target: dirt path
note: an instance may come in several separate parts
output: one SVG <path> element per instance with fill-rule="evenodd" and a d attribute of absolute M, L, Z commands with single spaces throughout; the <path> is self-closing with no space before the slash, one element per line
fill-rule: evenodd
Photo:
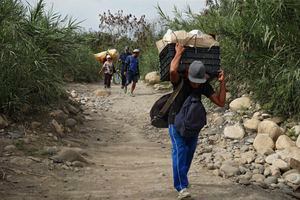
<path fill-rule="evenodd" d="M 176 194 L 172 186 L 172 176 L 170 154 L 171 150 L 167 130 L 157 130 L 149 128 L 148 115 L 149 110 L 154 101 L 161 95 L 156 93 L 150 88 L 140 83 L 137 87 L 137 93 L 135 98 L 124 95 L 118 86 L 113 86 L 112 93 L 107 99 L 112 103 L 108 111 L 103 111 L 96 113 L 87 108 L 86 112 L 90 113 L 91 120 L 85 125 L 94 130 L 93 134 L 86 140 L 87 145 L 86 149 L 95 164 L 85 168 L 77 172 L 70 171 L 62 172 L 55 171 L 52 177 L 47 180 L 43 180 L 40 184 L 41 190 L 37 192 L 19 194 L 19 199 L 39 199 L 90 200 L 102 200 L 106 199 L 119 200 L 129 199 L 132 200 L 167 200 L 176 199 Z M 215 176 L 198 165 L 194 163 L 190 173 L 191 185 L 191 190 L 195 200 L 230 200 L 234 199 L 253 200 L 268 200 L 293 199 L 277 191 L 266 191 L 258 187 L 251 186 L 245 187 L 235 184 L 230 181 Z M 100 87 L 94 84 L 92 85 L 72 85 L 80 94 L 93 96 L 92 92 Z M 8 199 L 18 199 L 12 197 Z"/>

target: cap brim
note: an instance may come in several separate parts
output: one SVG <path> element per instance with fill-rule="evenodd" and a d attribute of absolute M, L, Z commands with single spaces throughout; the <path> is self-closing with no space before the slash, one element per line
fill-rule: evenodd
<path fill-rule="evenodd" d="M 205 79 L 202 79 L 194 78 L 189 75 L 188 77 L 191 82 L 196 83 L 204 83 L 208 80 Z"/>

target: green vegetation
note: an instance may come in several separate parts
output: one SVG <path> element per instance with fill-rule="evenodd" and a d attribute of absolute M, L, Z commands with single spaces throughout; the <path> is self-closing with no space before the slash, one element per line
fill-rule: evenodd
<path fill-rule="evenodd" d="M 180 29 L 190 30 L 195 29 L 200 29 L 207 33 L 213 33 L 218 34 L 222 49 L 222 65 L 229 77 L 229 85 L 232 91 L 236 91 L 240 85 L 246 84 L 247 89 L 254 92 L 254 96 L 266 109 L 278 114 L 290 116 L 299 116 L 300 110 L 300 47 L 300 4 L 298 0 L 247 0 L 243 1 L 239 0 L 220 0 L 218 1 L 207 1 L 208 8 L 200 14 L 192 13 L 190 9 L 183 15 L 175 9 L 175 18 L 171 19 L 160 10 L 160 13 L 167 26 L 175 30 Z"/>
<path fill-rule="evenodd" d="M 63 76 L 78 81 L 92 81 L 97 79 L 98 64 L 93 57 L 89 46 L 86 40 L 80 32 L 79 27 L 77 22 L 67 17 L 62 17 L 53 11 L 45 12 L 45 5 L 43 0 L 39 1 L 35 7 L 26 8 L 19 0 L 2 0 L 0 3 L 0 89 L 0 112 L 10 113 L 10 114 L 22 111 L 26 108 L 48 104 L 59 100 L 65 93 L 62 88 L 63 84 Z"/>

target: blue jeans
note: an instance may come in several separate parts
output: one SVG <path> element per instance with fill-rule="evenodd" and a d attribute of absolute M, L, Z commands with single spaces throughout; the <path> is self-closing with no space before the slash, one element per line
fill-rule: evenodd
<path fill-rule="evenodd" d="M 169 133 L 172 143 L 172 156 L 173 176 L 174 186 L 177 191 L 179 191 L 183 189 L 188 187 L 189 183 L 188 178 L 188 173 L 192 162 L 193 156 L 197 146 L 198 136 L 199 135 L 192 137 L 182 137 L 173 124 L 169 124 Z"/>

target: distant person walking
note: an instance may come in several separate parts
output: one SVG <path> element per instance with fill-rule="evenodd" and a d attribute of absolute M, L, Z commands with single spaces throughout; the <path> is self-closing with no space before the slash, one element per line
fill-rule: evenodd
<path fill-rule="evenodd" d="M 104 87 L 106 88 L 110 88 L 111 86 L 111 81 L 113 74 L 115 70 L 114 65 L 112 59 L 113 58 L 109 55 L 107 55 L 106 58 L 106 60 L 102 67 L 101 71 L 105 72 L 104 73 Z"/>
<path fill-rule="evenodd" d="M 129 47 L 127 46 L 126 45 L 125 50 L 120 56 L 120 57 L 119 61 L 121 62 L 121 76 L 122 84 L 121 88 L 124 89 L 126 85 L 126 69 L 125 71 L 126 67 L 126 61 L 127 57 L 131 55 L 131 53 L 129 51 Z"/>
<path fill-rule="evenodd" d="M 223 107 L 225 103 L 226 93 L 224 77 L 223 71 L 221 71 L 219 75 L 220 89 L 216 94 L 212 87 L 207 81 L 208 76 L 205 71 L 205 65 L 200 61 L 195 61 L 190 65 L 185 77 L 181 77 L 178 72 L 178 70 L 181 58 L 185 50 L 183 46 L 177 43 L 176 48 L 176 53 L 171 63 L 170 70 L 170 79 L 175 89 L 180 86 L 181 88 L 179 93 L 170 108 L 168 122 L 169 120 L 169 134 L 171 139 L 172 145 L 173 176 L 175 189 L 179 192 L 178 199 L 190 199 L 191 195 L 187 189 L 189 185 L 188 177 L 188 173 L 192 162 L 193 156 L 197 146 L 198 136 L 201 129 L 194 132 L 190 135 L 187 135 L 187 131 L 191 130 L 199 124 L 203 125 L 206 124 L 206 113 L 201 101 L 201 96 L 204 95 L 217 105 Z M 197 105 L 195 104 L 188 104 L 189 102 L 198 103 L 199 109 L 194 107 L 193 110 L 202 110 L 196 113 L 188 112 L 190 113 L 186 113 L 180 108 L 189 108 L 188 105 Z M 190 129 L 179 129 L 182 121 L 188 124 Z M 188 100 L 192 98 L 192 102 Z M 189 123 L 193 121 L 193 125 Z M 188 118 L 183 118 L 188 116 Z"/>
<path fill-rule="evenodd" d="M 130 96 L 134 97 L 134 91 L 136 87 L 136 83 L 137 83 L 140 77 L 139 66 L 139 62 L 138 58 L 140 54 L 140 50 L 138 49 L 134 49 L 133 52 L 133 54 L 127 57 L 125 64 L 126 64 L 126 77 L 127 79 L 126 84 L 124 88 L 124 92 L 127 93 L 127 88 L 132 82 L 131 90 L 129 94 Z"/>

